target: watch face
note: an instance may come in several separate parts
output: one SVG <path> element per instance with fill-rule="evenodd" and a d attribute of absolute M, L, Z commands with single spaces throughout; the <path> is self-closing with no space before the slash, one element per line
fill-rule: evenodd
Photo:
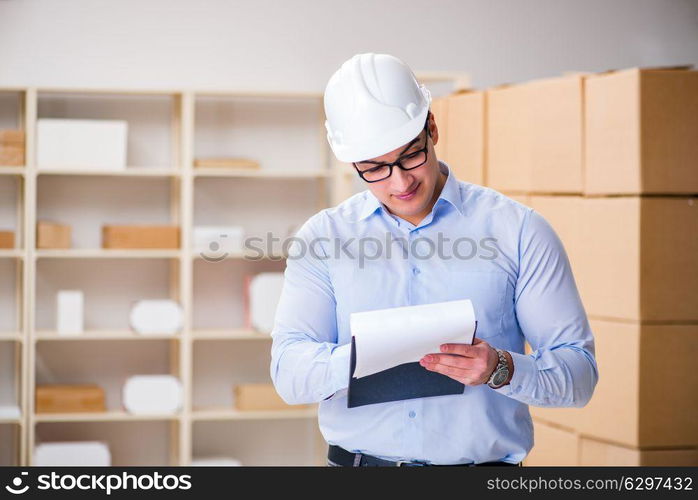
<path fill-rule="evenodd" d="M 497 372 L 494 377 L 492 381 L 493 385 L 499 385 L 503 384 L 506 380 L 508 376 L 508 370 L 504 369 Z"/>

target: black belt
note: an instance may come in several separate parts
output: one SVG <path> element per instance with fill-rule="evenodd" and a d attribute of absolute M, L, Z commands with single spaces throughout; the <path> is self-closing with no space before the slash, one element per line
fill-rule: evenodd
<path fill-rule="evenodd" d="M 402 466 L 430 466 L 433 464 L 417 461 L 400 461 L 396 462 L 382 459 L 372 456 L 359 453 L 353 453 L 335 445 L 329 445 L 328 460 L 331 465 L 346 466 L 350 467 L 367 466 L 399 467 Z M 511 463 L 500 461 L 486 462 L 475 464 L 452 464 L 452 466 L 520 466 L 520 463 Z"/>

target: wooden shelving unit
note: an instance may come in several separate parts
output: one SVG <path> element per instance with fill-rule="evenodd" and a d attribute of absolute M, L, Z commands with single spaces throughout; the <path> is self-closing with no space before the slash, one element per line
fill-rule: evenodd
<path fill-rule="evenodd" d="M 212 409 L 194 410 L 194 350 L 208 342 L 253 342 L 253 349 L 269 351 L 271 336 L 226 322 L 217 327 L 197 326 L 194 317 L 195 264 L 211 265 L 189 243 L 197 216 L 205 223 L 207 214 L 196 214 L 197 183 L 207 180 L 225 183 L 234 193 L 238 182 L 273 184 L 313 184 L 314 202 L 307 203 L 310 214 L 332 203 L 330 163 L 323 132 L 321 95 L 316 93 L 288 93 L 149 91 L 110 89 L 27 88 L 23 89 L 0 89 L 0 96 L 14 94 L 19 101 L 17 121 L 13 124 L 1 122 L 7 128 L 23 128 L 27 135 L 25 167 L 0 167 L 0 182 L 18 178 L 16 216 L 17 249 L 0 249 L 0 261 L 15 265 L 17 322 L 13 330 L 0 331 L 0 344 L 16 345 L 17 355 L 14 380 L 2 383 L 15 386 L 21 418 L 0 417 L 0 426 L 12 426 L 17 442 L 15 465 L 33 465 L 33 449 L 46 433 L 50 442 L 67 429 L 73 434 L 76 424 L 95 425 L 109 442 L 111 425 L 129 425 L 136 433 L 142 424 L 168 427 L 167 464 L 189 464 L 196 451 L 192 428 L 194 422 L 205 426 L 207 421 L 254 422 L 299 421 L 294 427 L 301 438 L 318 439 L 315 409 L 292 410 L 277 412 L 238 412 L 230 405 L 219 404 Z M 69 268 L 68 275 L 88 275 L 108 266 L 115 267 L 112 275 L 138 273 L 161 267 L 166 271 L 165 296 L 178 300 L 184 310 L 184 327 L 178 335 L 153 337 L 136 334 L 126 325 L 88 325 L 90 304 L 86 303 L 86 330 L 79 336 L 59 335 L 52 327 L 50 304 L 55 290 L 41 283 L 65 278 L 60 269 Z M 268 169 L 263 156 L 259 170 L 194 167 L 197 133 L 197 102 L 203 99 L 235 106 L 242 102 L 243 113 L 258 105 L 265 113 L 262 122 L 273 115 L 275 105 L 283 112 L 286 103 L 292 103 L 292 109 L 312 110 L 312 122 L 301 120 L 301 131 L 313 139 L 312 162 Z M 145 345 L 154 354 L 164 359 L 167 370 L 183 381 L 184 406 L 177 415 L 132 415 L 121 409 L 114 379 L 139 372 L 121 373 L 107 366 L 104 380 L 108 410 L 102 413 L 36 414 L 33 409 L 35 384 L 90 381 L 89 376 L 72 368 L 83 360 L 70 358 L 72 351 L 103 356 L 101 350 L 110 350 L 128 360 Z M 104 190 L 104 194 L 122 188 L 127 199 L 137 182 L 164 195 L 163 222 L 180 226 L 182 246 L 176 250 L 124 250 L 99 248 L 99 244 L 80 235 L 82 220 L 68 220 L 74 231 L 74 248 L 59 250 L 34 248 L 36 220 L 67 217 L 72 203 L 106 223 L 122 206 L 110 207 L 92 192 Z M 160 139 L 168 148 L 143 153 L 123 171 L 93 171 L 82 169 L 41 169 L 36 166 L 35 130 L 37 119 L 45 117 L 128 119 L 130 136 L 145 143 L 151 118 L 138 122 L 140 113 L 169 114 L 169 120 L 158 122 Z M 245 251 L 229 254 L 219 266 L 255 266 L 274 261 L 284 264 L 279 256 L 266 256 L 259 262 L 247 263 Z M 235 123 L 235 116 L 223 118 L 234 133 L 245 133 L 244 124 Z M 129 465 L 128 457 L 115 457 L 114 465 Z M 317 463 L 317 457 L 305 456 L 305 463 Z M 153 220 L 146 211 L 143 220 Z M 221 153 L 236 154 L 235 149 Z M 44 372 L 53 372 L 53 380 Z M 124 116 L 119 115 L 123 102 Z"/>
<path fill-rule="evenodd" d="M 14 324 L 0 325 L 0 347 L 12 361 L 14 375 L 0 372 L 0 395 L 13 392 L 21 417 L 0 417 L 0 456 L 15 456 L 7 465 L 33 465 L 33 448 L 39 442 L 66 439 L 120 439 L 134 432 L 148 442 L 148 451 L 135 457 L 118 451 L 113 457 L 114 465 L 146 464 L 183 465 L 200 455 L 236 455 L 235 440 L 248 440 L 241 453 L 254 448 L 250 465 L 274 463 L 275 454 L 293 456 L 297 464 L 324 464 L 324 443 L 316 425 L 317 408 L 246 412 L 236 411 L 229 400 L 235 382 L 268 381 L 269 334 L 243 327 L 241 294 L 231 293 L 231 282 L 240 287 L 243 275 L 263 271 L 284 271 L 284 257 L 273 252 L 253 261 L 247 251 L 227 253 L 220 262 L 209 262 L 191 246 L 194 225 L 243 225 L 246 234 L 271 230 L 289 237 L 313 212 L 335 205 L 357 190 L 350 171 L 334 160 L 327 144 L 321 93 L 285 92 L 48 88 L 0 88 L 0 128 L 22 128 L 26 134 L 26 166 L 0 166 L 0 189 L 16 189 L 14 201 L 0 200 L 0 212 L 13 208 L 14 222 L 0 219 L 0 226 L 14 223 L 16 249 L 0 249 L 0 287 L 14 290 L 0 299 L 13 297 Z M 39 118 L 125 119 L 129 124 L 129 167 L 120 171 L 89 171 L 82 169 L 38 169 L 36 162 L 36 123 Z M 167 372 L 177 376 L 183 384 L 183 408 L 175 415 L 132 415 L 121 409 L 119 389 L 126 375 Z M 105 387 L 108 411 L 96 414 L 36 414 L 34 408 L 35 386 L 40 383 L 93 383 L 93 379 Z M 181 249 L 172 250 L 118 250 L 98 248 L 100 223 L 170 223 L 180 226 Z M 128 329 L 127 314 L 129 304 L 140 298 L 170 298 L 179 301 L 184 314 L 182 331 L 175 336 L 145 337 Z M 56 290 L 85 288 L 85 332 L 79 336 L 57 335 L 53 316 Z M 62 250 L 37 249 L 35 239 L 37 220 L 64 220 L 73 227 L 74 248 Z M 261 169 L 194 168 L 194 158 L 227 156 L 258 158 Z M 464 76 L 426 73 L 423 81 L 464 85 Z M 216 439 L 215 432 L 225 432 L 224 440 Z"/>

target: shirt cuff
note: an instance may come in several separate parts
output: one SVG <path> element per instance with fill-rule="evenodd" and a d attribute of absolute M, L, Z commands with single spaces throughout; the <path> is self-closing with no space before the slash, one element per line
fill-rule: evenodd
<path fill-rule="evenodd" d="M 504 395 L 509 396 L 521 393 L 528 384 L 531 379 L 536 376 L 536 367 L 534 359 L 531 356 L 522 354 L 516 352 L 508 351 L 511 356 L 514 367 L 514 372 L 509 384 L 497 389 L 492 389 L 496 392 Z"/>
<path fill-rule="evenodd" d="M 324 399 L 330 399 L 339 391 L 348 387 L 349 383 L 349 370 L 351 351 L 351 342 L 343 345 L 335 347 L 332 351 L 330 357 L 329 365 L 331 389 L 332 390 L 331 394 Z"/>

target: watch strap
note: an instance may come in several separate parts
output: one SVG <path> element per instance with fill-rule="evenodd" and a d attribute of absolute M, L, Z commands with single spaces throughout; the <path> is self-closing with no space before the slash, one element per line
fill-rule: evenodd
<path fill-rule="evenodd" d="M 497 353 L 499 359 L 497 364 L 495 368 L 486 383 L 490 387 L 496 389 L 502 386 L 496 386 L 492 384 L 493 381 L 497 373 L 504 367 L 508 366 L 508 362 L 503 350 L 496 348 L 494 348 Z"/>

